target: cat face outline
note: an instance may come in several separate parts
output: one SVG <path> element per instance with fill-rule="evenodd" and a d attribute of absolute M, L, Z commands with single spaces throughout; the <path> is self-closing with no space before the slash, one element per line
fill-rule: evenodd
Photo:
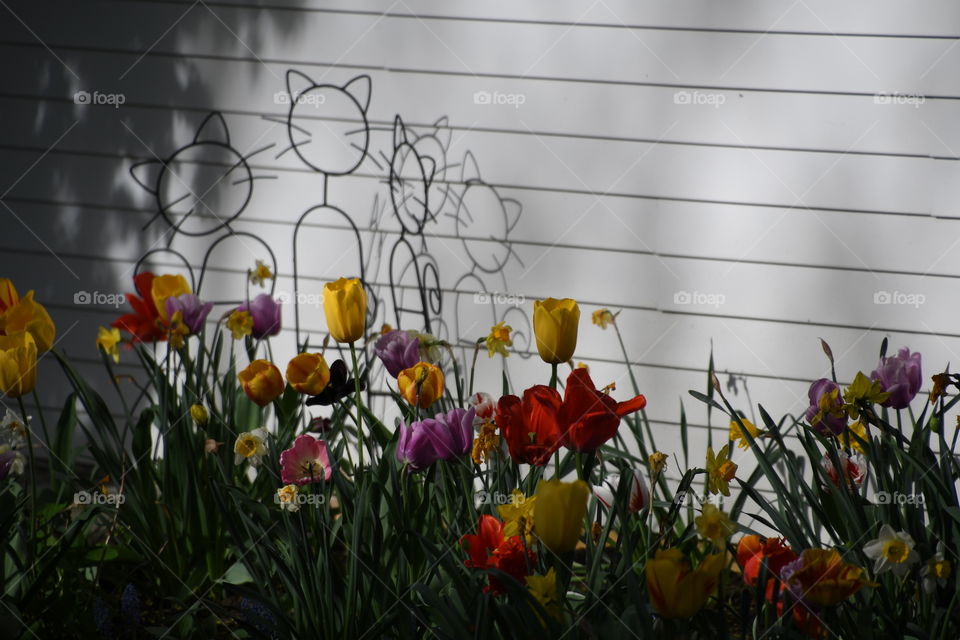
<path fill-rule="evenodd" d="M 459 198 L 455 215 L 456 232 L 475 268 L 487 273 L 500 273 L 514 253 L 508 238 L 519 220 L 522 210 L 520 202 L 511 198 L 502 198 L 493 186 L 486 183 L 481 179 L 479 169 L 473 154 L 468 151 L 465 155 L 461 169 L 461 181 L 464 186 Z"/>
<path fill-rule="evenodd" d="M 136 163 L 130 167 L 130 174 L 138 184 L 155 197 L 158 211 L 151 221 L 160 215 L 179 233 L 191 236 L 205 236 L 224 229 L 244 211 L 252 196 L 253 173 L 246 157 L 231 145 L 229 131 L 222 114 L 212 111 L 199 126 L 192 142 L 179 148 L 164 160 L 154 159 Z"/>
<path fill-rule="evenodd" d="M 432 217 L 430 206 L 431 187 L 436 169 L 436 164 L 433 158 L 420 153 L 415 144 L 416 138 L 411 141 L 412 136 L 405 127 L 399 115 L 394 120 L 393 141 L 393 153 L 390 164 L 389 185 L 393 208 L 404 232 L 416 235 L 421 233 L 428 219 Z"/>
<path fill-rule="evenodd" d="M 303 163 L 315 171 L 328 175 L 347 175 L 356 170 L 366 158 L 370 140 L 367 113 L 370 101 L 372 82 L 369 75 L 356 76 L 344 85 L 320 84 L 300 71 L 289 69 L 286 74 L 286 85 L 290 105 L 287 118 L 287 132 L 291 146 Z"/>

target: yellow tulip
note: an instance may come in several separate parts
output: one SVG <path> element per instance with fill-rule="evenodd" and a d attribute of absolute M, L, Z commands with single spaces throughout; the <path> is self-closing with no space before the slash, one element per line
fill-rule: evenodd
<path fill-rule="evenodd" d="M 191 290 L 185 278 L 181 275 L 171 275 L 167 274 L 158 276 L 153 279 L 151 290 L 151 296 L 160 317 L 165 324 L 169 321 L 166 309 L 166 300 L 170 297 L 175 297 L 184 294 L 190 294 Z"/>
<path fill-rule="evenodd" d="M 690 570 L 688 562 L 678 548 L 657 550 L 655 557 L 647 560 L 645 571 L 650 600 L 657 612 L 664 618 L 690 618 L 702 609 L 717 583 L 719 574 L 724 565 L 723 554 L 719 553 L 706 556 L 695 570 Z"/>
<path fill-rule="evenodd" d="M 12 398 L 19 397 L 35 389 L 36 379 L 37 345 L 31 333 L 25 331 L 21 331 L 12 335 L 0 336 L 0 391 L 7 396 Z"/>
<path fill-rule="evenodd" d="M 534 531 L 538 538 L 554 553 L 573 551 L 580 537 L 590 489 L 584 481 L 565 482 L 555 479 L 540 481 L 535 494 L 534 516 Z"/>
<path fill-rule="evenodd" d="M 444 389 L 444 377 L 441 369 L 435 365 L 425 362 L 420 362 L 415 365 L 400 372 L 397 378 L 398 385 L 401 395 L 412 405 L 426 408 L 442 397 Z"/>
<path fill-rule="evenodd" d="M 39 353 L 44 353 L 52 348 L 56 334 L 55 325 L 45 308 L 33 299 L 34 292 L 31 290 L 21 299 L 5 311 L 0 319 L 0 327 L 7 335 L 22 331 L 27 331 L 33 336 Z"/>
<path fill-rule="evenodd" d="M 14 305 L 20 300 L 16 289 L 11 280 L 4 278 L 0 278 L 0 313 L 4 312 L 10 307 Z"/>
<path fill-rule="evenodd" d="M 364 336 L 367 306 L 366 294 L 362 284 L 358 278 L 341 278 L 335 281 L 325 284 L 323 291 L 323 305 L 330 336 L 339 343 L 352 343 Z"/>
<path fill-rule="evenodd" d="M 238 377 L 244 392 L 253 402 L 262 407 L 268 404 L 283 393 L 284 387 L 283 378 L 278 368 L 269 361 L 259 359 L 251 362 L 243 371 L 239 372 Z"/>
<path fill-rule="evenodd" d="M 533 322 L 538 351 L 541 357 L 545 362 L 553 364 L 569 361 L 575 351 L 577 340 L 580 311 L 576 301 L 568 298 L 564 299 L 548 298 L 542 301 L 535 301 Z"/>
<path fill-rule="evenodd" d="M 323 356 L 318 353 L 300 353 L 289 361 L 286 371 L 287 382 L 299 393 L 310 395 L 318 395 L 325 389 L 330 379 L 330 370 Z"/>

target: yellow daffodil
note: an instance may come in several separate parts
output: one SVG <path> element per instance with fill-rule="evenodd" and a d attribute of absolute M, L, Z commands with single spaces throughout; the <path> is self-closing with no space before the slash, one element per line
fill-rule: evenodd
<path fill-rule="evenodd" d="M 742 449 L 748 449 L 750 446 L 749 442 L 742 432 L 740 426 L 736 420 L 731 420 L 729 427 L 729 440 L 733 441 L 737 441 L 737 446 Z M 761 437 L 762 433 L 754 424 L 745 418 L 739 418 L 746 430 L 754 439 Z"/>
<path fill-rule="evenodd" d="M 256 260 L 255 268 L 249 272 L 249 279 L 252 284 L 263 287 L 267 280 L 272 280 L 274 275 L 268 266 L 262 260 Z"/>
<path fill-rule="evenodd" d="M 730 520 L 727 514 L 719 509 L 711 503 L 707 503 L 703 506 L 701 515 L 694 519 L 698 532 L 703 538 L 711 541 L 717 548 L 722 548 L 726 541 L 736 530 L 736 524 Z"/>
<path fill-rule="evenodd" d="M 506 348 L 512 346 L 511 332 L 512 328 L 504 324 L 503 321 L 492 326 L 491 330 L 485 341 L 488 351 L 488 355 L 492 358 L 495 354 L 499 353 L 505 357 L 510 356 Z"/>
<path fill-rule="evenodd" d="M 615 322 L 616 315 L 606 308 L 593 311 L 592 318 L 592 323 L 598 326 L 602 329 L 606 329 L 611 324 Z"/>
<path fill-rule="evenodd" d="M 552 566 L 544 576 L 532 575 L 526 577 L 526 581 L 527 587 L 533 597 L 542 605 L 549 615 L 558 620 L 562 618 L 562 613 L 559 600 L 557 586 L 557 578 L 555 570 Z"/>
<path fill-rule="evenodd" d="M 498 506 L 498 513 L 503 523 L 503 536 L 507 538 L 517 535 L 523 535 L 529 545 L 533 543 L 534 516 L 533 511 L 537 496 L 526 497 L 519 489 L 513 489 L 510 503 Z"/>
<path fill-rule="evenodd" d="M 847 405 L 847 409 L 851 419 L 857 419 L 860 415 L 855 403 L 862 402 L 874 404 L 883 402 L 888 399 L 889 393 L 883 391 L 879 380 L 873 380 L 869 378 L 861 372 L 858 372 L 853 381 L 844 392 L 844 399 Z"/>
<path fill-rule="evenodd" d="M 97 347 L 101 349 L 114 360 L 118 364 L 120 355 L 119 348 L 119 344 L 121 340 L 119 329 L 115 328 L 105 328 L 107 327 L 99 327 L 96 343 Z"/>
<path fill-rule="evenodd" d="M 226 326 L 231 332 L 234 340 L 242 339 L 244 336 L 252 334 L 253 326 L 253 316 L 247 311 L 236 310 L 229 315 Z"/>
<path fill-rule="evenodd" d="M 730 496 L 729 482 L 734 479 L 738 466 L 729 460 L 729 444 L 725 444 L 720 450 L 719 455 L 714 455 L 713 447 L 708 447 L 706 459 L 706 468 L 708 475 L 708 488 L 710 493 L 715 495 L 720 492 L 725 496 Z"/>

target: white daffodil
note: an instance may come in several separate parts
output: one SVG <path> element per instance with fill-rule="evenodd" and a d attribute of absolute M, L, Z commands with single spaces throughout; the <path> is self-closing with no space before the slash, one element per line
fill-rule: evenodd
<path fill-rule="evenodd" d="M 262 458 L 266 453 L 266 442 L 268 435 L 266 428 L 262 427 L 252 431 L 241 433 L 236 440 L 234 448 L 235 454 L 235 464 L 239 464 L 246 460 L 254 467 L 258 466 Z"/>
<path fill-rule="evenodd" d="M 298 487 L 294 484 L 289 484 L 282 487 L 277 490 L 277 500 L 282 510 L 293 512 L 297 512 L 300 508 L 298 500 Z"/>
<path fill-rule="evenodd" d="M 944 555 L 945 548 L 942 540 L 937 547 L 937 551 L 931 559 L 926 563 L 921 572 L 923 590 L 929 594 L 933 593 L 937 586 L 945 586 L 952 573 L 952 566 L 949 560 L 946 559 Z"/>
<path fill-rule="evenodd" d="M 918 555 L 914 550 L 914 542 L 911 536 L 905 532 L 895 532 L 890 525 L 884 523 L 879 532 L 879 537 L 869 542 L 864 545 L 864 553 L 875 561 L 873 572 L 878 575 L 886 571 L 891 571 L 898 576 L 904 576 L 912 565 L 918 562 Z"/>

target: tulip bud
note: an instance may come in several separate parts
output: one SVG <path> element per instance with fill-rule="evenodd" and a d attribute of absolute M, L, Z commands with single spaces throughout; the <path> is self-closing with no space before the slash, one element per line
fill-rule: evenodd
<path fill-rule="evenodd" d="M 574 550 L 579 539 L 587 506 L 587 499 L 590 493 L 590 487 L 583 481 L 565 482 L 556 479 L 540 481 L 536 491 L 536 501 L 534 507 L 534 529 L 538 538 L 554 553 L 568 552 Z"/>
<path fill-rule="evenodd" d="M 569 361 L 576 348 L 580 311 L 576 302 L 570 298 L 562 299 L 548 298 L 542 301 L 535 301 L 533 322 L 538 351 L 541 357 L 545 362 L 553 364 Z"/>
<path fill-rule="evenodd" d="M 420 362 L 415 365 L 400 372 L 397 379 L 401 395 L 412 405 L 426 408 L 442 397 L 444 389 L 444 377 L 441 369 L 435 365 L 424 362 Z"/>
<path fill-rule="evenodd" d="M 20 331 L 12 335 L 0 336 L 0 391 L 8 397 L 12 398 L 19 397 L 35 389 L 36 379 L 37 345 L 31 333 L 24 331 Z"/>
<path fill-rule="evenodd" d="M 202 404 L 193 404 L 190 409 L 190 413 L 191 417 L 197 426 L 203 428 L 208 424 L 209 416 L 207 409 Z"/>
<path fill-rule="evenodd" d="M 245 393 L 253 402 L 262 407 L 281 395 L 284 389 L 284 381 L 279 369 L 268 361 L 260 359 L 253 361 L 242 371 L 238 374 L 238 378 Z"/>
<path fill-rule="evenodd" d="M 365 328 L 367 305 L 367 298 L 361 281 L 357 278 L 341 278 L 335 281 L 325 284 L 323 291 L 323 306 L 330 335 L 339 343 L 351 343 L 360 339 L 365 334 Z"/>
<path fill-rule="evenodd" d="M 185 294 L 190 294 L 191 290 L 185 278 L 181 275 L 170 275 L 168 274 L 155 277 L 152 282 L 150 293 L 157 311 L 164 324 L 168 323 L 169 319 L 166 307 L 166 300 L 170 297 L 175 297 Z"/>
<path fill-rule="evenodd" d="M 323 356 L 318 353 L 301 353 L 289 361 L 286 371 L 287 382 L 299 393 L 310 395 L 317 395 L 325 389 L 330 380 L 330 370 Z"/>

